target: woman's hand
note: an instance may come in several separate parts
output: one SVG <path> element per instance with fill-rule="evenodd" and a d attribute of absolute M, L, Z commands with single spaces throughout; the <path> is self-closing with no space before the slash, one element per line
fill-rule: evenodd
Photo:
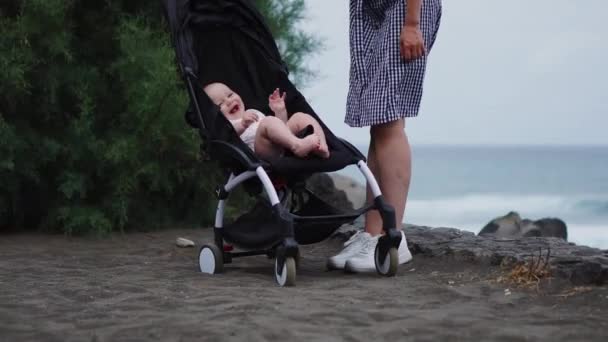
<path fill-rule="evenodd" d="M 286 93 L 284 93 L 280 94 L 280 91 L 277 87 L 269 97 L 269 106 L 272 111 L 276 114 L 277 113 L 282 113 L 286 111 L 286 107 L 285 102 Z"/>
<path fill-rule="evenodd" d="M 421 57 L 425 55 L 426 51 L 422 34 L 419 25 L 410 25 L 406 23 L 403 27 L 401 31 L 400 40 L 400 52 L 402 57 L 407 61 L 411 61 Z"/>

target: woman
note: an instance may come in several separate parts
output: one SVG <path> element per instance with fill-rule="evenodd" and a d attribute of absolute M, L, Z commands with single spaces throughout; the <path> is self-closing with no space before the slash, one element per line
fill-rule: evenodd
<path fill-rule="evenodd" d="M 347 101 L 347 112 L 345 122 L 352 127 L 370 126 L 370 145 L 368 153 L 368 165 L 376 178 L 386 201 L 395 208 L 397 222 L 402 223 L 411 175 L 411 151 L 405 131 L 405 118 L 418 116 L 428 53 L 432 47 L 438 30 L 441 14 L 441 0 L 350 0 L 350 50 L 351 54 L 350 85 Z M 356 234 L 346 243 L 342 252 L 328 260 L 328 268 L 343 269 L 353 272 L 375 271 L 374 252 L 377 241 L 382 231 L 382 221 L 377 211 L 371 211 L 366 214 L 365 232 Z M 402 231 L 402 240 L 399 250 L 400 265 L 412 259 L 405 237 Z M 368 187 L 367 199 L 370 203 L 373 199 Z"/>

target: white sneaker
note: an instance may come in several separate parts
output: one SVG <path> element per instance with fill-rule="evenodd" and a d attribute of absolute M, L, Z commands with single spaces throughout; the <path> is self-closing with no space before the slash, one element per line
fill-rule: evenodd
<path fill-rule="evenodd" d="M 402 229 L 401 231 L 402 239 L 399 246 L 398 250 L 399 260 L 399 265 L 404 264 L 410 262 L 412 259 L 412 255 L 408 247 L 408 246 L 405 234 L 404 233 Z"/>
<path fill-rule="evenodd" d="M 347 260 L 345 264 L 344 269 L 349 272 L 371 272 L 376 270 L 375 265 L 374 255 L 376 246 L 380 235 L 376 235 L 378 236 L 372 237 L 368 240 L 366 240 L 359 252 Z"/>
<path fill-rule="evenodd" d="M 345 267 L 345 263 L 348 259 L 357 254 L 366 242 L 372 238 L 370 234 L 362 231 L 357 231 L 349 240 L 344 243 L 344 247 L 342 251 L 338 254 L 332 257 L 327 260 L 327 267 L 329 270 L 342 269 Z"/>
<path fill-rule="evenodd" d="M 344 267 L 346 271 L 358 273 L 361 272 L 372 272 L 376 271 L 375 261 L 374 257 L 376 245 L 379 238 L 379 236 L 371 238 L 367 244 L 355 255 L 347 260 Z M 407 241 L 404 232 L 401 230 L 402 238 L 398 251 L 399 259 L 399 264 L 403 264 L 412 260 L 412 256 L 407 246 Z"/>

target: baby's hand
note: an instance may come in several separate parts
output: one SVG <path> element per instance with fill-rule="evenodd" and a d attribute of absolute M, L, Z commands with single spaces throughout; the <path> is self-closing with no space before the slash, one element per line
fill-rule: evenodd
<path fill-rule="evenodd" d="M 280 91 L 277 87 L 269 97 L 269 106 L 272 111 L 276 113 L 284 111 L 286 109 L 285 105 L 285 101 L 286 93 L 284 93 L 280 94 Z"/>
<path fill-rule="evenodd" d="M 242 123 L 245 128 L 249 127 L 253 123 L 258 121 L 258 116 L 253 112 L 245 112 L 243 115 L 242 119 Z"/>

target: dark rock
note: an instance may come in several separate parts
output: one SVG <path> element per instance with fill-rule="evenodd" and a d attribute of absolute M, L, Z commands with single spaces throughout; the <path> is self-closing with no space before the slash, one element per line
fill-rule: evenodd
<path fill-rule="evenodd" d="M 351 224 L 346 224 L 342 226 L 332 234 L 331 238 L 336 239 L 342 241 L 346 241 L 358 231 L 362 230 L 362 226 Z"/>
<path fill-rule="evenodd" d="M 330 204 L 335 208 L 345 212 L 354 211 L 353 204 L 349 201 L 345 192 L 336 188 L 332 179 L 329 175 L 322 173 L 318 173 L 310 177 L 307 181 L 307 187 L 314 193 L 324 201 Z"/>
<path fill-rule="evenodd" d="M 544 218 L 533 222 L 540 229 L 541 235 L 539 236 L 546 236 L 562 238 L 567 241 L 567 227 L 564 221 L 560 219 L 556 218 Z"/>
<path fill-rule="evenodd" d="M 608 251 L 573 244 L 556 237 L 498 238 L 491 236 L 476 236 L 472 233 L 446 228 L 437 228 L 433 229 L 426 227 L 406 225 L 405 230 L 408 241 L 408 246 L 413 253 L 430 257 L 446 257 L 462 261 L 498 265 L 506 261 L 511 262 L 521 262 L 549 254 L 549 264 L 555 276 L 569 280 L 574 284 L 595 284 L 600 285 L 608 283 Z"/>
<path fill-rule="evenodd" d="M 522 219 L 518 213 L 512 211 L 506 215 L 495 219 L 489 222 L 477 235 L 481 236 L 508 237 L 514 238 L 519 237 L 558 237 L 567 240 L 567 226 L 563 220 L 556 218 L 544 218 L 539 220 L 533 221 L 529 219 Z"/>
<path fill-rule="evenodd" d="M 528 219 L 524 219 L 521 223 L 520 229 L 520 233 L 522 237 L 538 237 L 543 236 L 541 230 L 533 221 Z"/>
<path fill-rule="evenodd" d="M 502 237 L 514 236 L 518 236 L 520 233 L 520 228 L 522 220 L 520 216 L 517 212 L 512 211 L 506 215 L 495 219 L 488 223 L 478 234 L 479 236 L 487 235 L 504 236 Z"/>
<path fill-rule="evenodd" d="M 404 229 L 411 254 L 439 258 L 447 258 L 463 262 L 484 263 L 491 265 L 500 265 L 505 262 L 523 262 L 541 256 L 545 258 L 549 254 L 549 265 L 554 276 L 567 280 L 576 285 L 594 284 L 599 285 L 608 284 L 608 250 L 602 250 L 567 242 L 561 238 L 553 237 L 499 238 L 492 236 L 477 236 L 473 233 L 452 228 L 434 228 L 405 224 Z M 337 239 L 346 240 L 356 232 L 363 229 L 363 221 L 354 224 L 344 225 L 333 236 Z"/>

